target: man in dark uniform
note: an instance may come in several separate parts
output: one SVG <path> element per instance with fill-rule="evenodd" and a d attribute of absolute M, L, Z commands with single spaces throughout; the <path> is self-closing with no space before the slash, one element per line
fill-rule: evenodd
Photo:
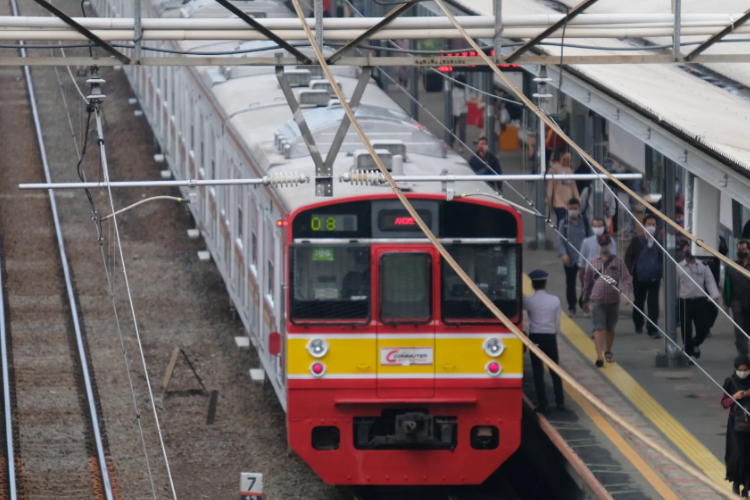
<path fill-rule="evenodd" d="M 473 156 L 469 159 L 469 164 L 473 171 L 478 175 L 502 175 L 502 169 L 498 160 L 489 150 L 488 146 L 489 144 L 486 137 L 483 135 L 476 140 L 477 150 Z M 497 192 L 502 192 L 502 182 L 491 181 L 487 183 Z"/>
<path fill-rule="evenodd" d="M 560 330 L 561 314 L 561 308 L 559 298 L 546 292 L 547 272 L 540 270 L 535 270 L 529 274 L 535 293 L 529 297 L 524 297 L 523 304 L 523 309 L 527 312 L 529 320 L 529 338 L 551 359 L 557 364 L 559 361 L 557 342 L 557 334 Z M 538 404 L 535 410 L 543 413 L 548 410 L 548 406 L 544 381 L 544 365 L 540 358 L 531 353 L 531 359 Z M 561 411 L 565 410 L 563 387 L 560 376 L 550 371 L 553 384 L 557 409 Z"/>

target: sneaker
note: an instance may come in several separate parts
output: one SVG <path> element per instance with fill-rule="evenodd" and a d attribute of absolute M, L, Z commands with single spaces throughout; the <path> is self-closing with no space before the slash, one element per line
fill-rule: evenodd
<path fill-rule="evenodd" d="M 640 328 L 636 327 L 635 329 L 635 333 L 638 334 L 642 334 L 643 332 L 643 328 Z"/>
<path fill-rule="evenodd" d="M 575 317 L 576 315 L 576 309 L 569 309 L 568 311 L 568 315 L 571 317 Z"/>
<path fill-rule="evenodd" d="M 648 334 L 651 339 L 653 339 L 657 340 L 661 338 L 661 335 L 657 332 L 649 332 Z"/>
<path fill-rule="evenodd" d="M 692 357 L 695 359 L 699 359 L 701 355 L 700 349 L 698 347 L 694 347 Z"/>

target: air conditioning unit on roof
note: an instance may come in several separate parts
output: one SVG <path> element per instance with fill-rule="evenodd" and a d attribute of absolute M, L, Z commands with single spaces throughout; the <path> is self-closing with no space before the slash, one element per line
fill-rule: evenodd
<path fill-rule="evenodd" d="M 333 96 L 335 95 L 331 84 L 328 80 L 315 79 L 311 80 L 309 85 L 311 89 L 316 90 L 325 90 L 329 92 L 329 95 Z M 337 81 L 337 85 L 340 91 L 342 89 L 341 84 Z"/>
<path fill-rule="evenodd" d="M 330 99 L 330 95 L 328 91 L 324 90 L 303 90 L 298 93 L 298 98 L 300 106 L 327 106 Z"/>
<path fill-rule="evenodd" d="M 285 71 L 285 75 L 291 87 L 305 87 L 309 85 L 311 81 L 313 76 L 309 70 L 305 69 L 288 69 Z"/>
<path fill-rule="evenodd" d="M 362 149 L 360 150 L 355 150 L 353 154 L 354 160 L 353 167 L 351 168 L 358 170 L 379 170 L 375 160 L 372 158 L 367 150 Z M 393 165 L 393 155 L 387 149 L 376 149 L 375 152 L 381 160 L 388 171 L 391 172 Z"/>
<path fill-rule="evenodd" d="M 407 158 L 407 149 L 406 145 L 403 141 L 399 140 L 392 140 L 390 139 L 386 140 L 380 139 L 382 140 L 373 140 L 372 144 L 375 149 L 382 149 L 387 150 L 394 156 L 398 155 L 405 159 Z"/>

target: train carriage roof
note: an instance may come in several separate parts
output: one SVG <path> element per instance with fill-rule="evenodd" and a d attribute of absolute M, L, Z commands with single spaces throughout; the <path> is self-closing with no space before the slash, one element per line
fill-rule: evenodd
<path fill-rule="evenodd" d="M 277 80 L 274 67 L 235 66 L 230 68 L 205 67 L 195 68 L 238 137 L 245 145 L 262 175 L 285 172 L 296 172 L 314 179 L 314 165 Z M 415 121 L 392 99 L 371 80 L 355 113 L 372 142 L 404 144 L 406 151 L 403 167 L 404 175 L 435 175 L 445 171 L 451 174 L 468 175 L 473 173 L 465 159 L 446 147 L 444 143 Z M 388 186 L 369 186 L 338 182 L 338 178 L 354 167 L 355 159 L 365 147 L 351 126 L 333 167 L 334 193 L 337 198 L 387 194 L 391 192 Z M 314 137 L 324 156 L 345 112 L 334 97 L 327 106 L 309 106 L 303 110 Z M 192 52 L 244 52 L 237 57 L 267 57 L 281 51 L 272 43 L 265 41 L 175 41 L 180 50 Z M 152 5 L 166 17 L 234 17 L 227 11 L 209 0 L 194 0 L 181 4 L 177 10 L 174 0 L 162 1 L 152 0 Z M 299 186 L 276 189 L 277 195 L 290 212 L 309 204 L 325 201 L 315 196 L 312 183 Z M 264 12 L 267 17 L 289 17 L 294 16 L 280 2 L 273 0 L 253 0 L 232 2 L 246 12 Z M 333 66 L 331 70 L 349 100 L 358 82 L 359 68 Z M 403 186 L 405 191 L 422 194 L 442 194 L 441 182 L 427 183 L 410 183 Z M 461 182 L 455 188 L 462 193 L 494 193 L 484 182 Z M 275 133 L 281 134 L 292 145 L 288 159 L 275 146 Z M 300 46 L 303 52 L 312 55 L 312 51 L 305 41 L 291 42 Z M 297 96 L 311 88 L 293 88 Z M 313 76 L 317 81 L 325 78 Z M 325 53 L 333 53 L 327 47 Z"/>

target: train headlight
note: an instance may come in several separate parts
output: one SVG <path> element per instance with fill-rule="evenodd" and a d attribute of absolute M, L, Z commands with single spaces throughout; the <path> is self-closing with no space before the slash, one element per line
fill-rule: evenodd
<path fill-rule="evenodd" d="M 313 376 L 316 377 L 322 377 L 326 372 L 326 365 L 321 362 L 317 361 L 313 363 L 312 363 L 310 367 L 310 371 Z"/>
<path fill-rule="evenodd" d="M 499 338 L 495 337 L 492 337 L 485 340 L 482 347 L 486 354 L 492 357 L 496 357 L 500 356 L 503 352 L 505 348 L 503 341 Z"/>
<path fill-rule="evenodd" d="M 312 356 L 316 358 L 322 358 L 328 353 L 329 349 L 329 345 L 324 339 L 320 338 L 314 338 L 307 343 L 306 348 L 310 354 Z"/>
<path fill-rule="evenodd" d="M 493 360 L 486 364 L 485 368 L 487 372 L 490 376 L 496 377 L 500 375 L 502 371 L 502 365 L 497 361 Z"/>

